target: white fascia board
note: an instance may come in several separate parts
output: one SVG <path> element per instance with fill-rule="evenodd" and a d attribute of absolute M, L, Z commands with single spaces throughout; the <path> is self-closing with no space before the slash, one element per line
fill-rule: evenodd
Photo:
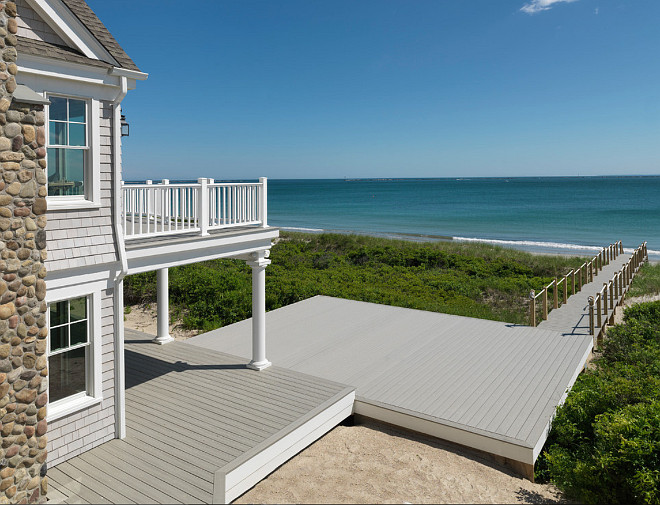
<path fill-rule="evenodd" d="M 271 248 L 272 240 L 279 236 L 279 228 L 270 228 L 242 235 L 219 235 L 201 238 L 193 235 L 187 243 L 177 241 L 170 243 L 166 242 L 146 243 L 144 247 L 135 246 L 127 247 L 128 275 L 156 270 L 162 268 L 167 268 L 205 261 L 222 258 L 231 258 L 244 256 Z"/>
<path fill-rule="evenodd" d="M 118 86 L 120 81 L 120 76 L 111 74 L 112 69 L 102 66 L 94 66 L 54 59 L 43 56 L 25 54 L 22 53 L 18 55 L 19 80 L 24 72 L 35 73 L 40 73 L 46 75 L 52 75 L 62 79 L 75 80 L 92 84 Z"/>
<path fill-rule="evenodd" d="M 66 94 L 112 101 L 116 98 L 119 88 L 120 76 L 110 76 L 103 68 L 99 69 L 36 57 L 21 55 L 19 59 L 19 82 L 26 85 L 36 92 L 45 96 L 45 92 Z"/>
<path fill-rule="evenodd" d="M 146 73 L 117 67 L 114 67 L 109 71 L 110 75 L 122 76 L 126 77 L 130 79 L 139 80 L 146 80 L 150 74 Z"/>
<path fill-rule="evenodd" d="M 59 0 L 27 0 L 28 3 L 53 30 L 66 42 L 73 48 L 77 49 L 89 58 L 106 61 L 118 65 L 118 63 L 99 41 L 95 38 L 76 16 Z"/>

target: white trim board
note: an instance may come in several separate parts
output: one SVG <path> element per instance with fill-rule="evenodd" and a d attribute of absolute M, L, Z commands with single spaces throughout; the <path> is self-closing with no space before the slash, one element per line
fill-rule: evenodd
<path fill-rule="evenodd" d="M 275 228 L 263 229 L 251 230 L 243 233 L 215 234 L 205 237 L 191 236 L 186 240 L 176 240 L 171 237 L 166 241 L 157 239 L 153 242 L 146 240 L 142 243 L 127 243 L 128 275 L 215 259 L 234 257 L 264 250 L 270 249 L 272 240 L 279 236 L 279 230 Z"/>
<path fill-rule="evenodd" d="M 332 404 L 323 406 L 316 410 L 295 429 L 281 438 L 279 434 L 272 436 L 280 440 L 267 440 L 265 448 L 259 446 L 248 452 L 236 460 L 215 472 L 214 480 L 213 503 L 229 503 L 255 485 L 281 465 L 320 438 L 352 414 L 355 397 L 355 390 L 344 390 L 331 400 Z"/>
<path fill-rule="evenodd" d="M 412 415 L 361 401 L 356 399 L 354 410 L 356 414 L 389 424 L 407 429 L 488 453 L 500 456 L 526 464 L 534 465 L 533 448 L 519 445 L 471 432 Z"/>

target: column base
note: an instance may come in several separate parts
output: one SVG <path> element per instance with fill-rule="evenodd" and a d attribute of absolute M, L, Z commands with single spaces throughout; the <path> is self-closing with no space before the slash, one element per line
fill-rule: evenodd
<path fill-rule="evenodd" d="M 267 360 L 262 360 L 264 361 L 257 361 L 259 362 L 251 361 L 248 365 L 247 363 L 247 368 L 259 371 L 264 369 L 267 368 L 273 364 L 271 362 Z"/>
<path fill-rule="evenodd" d="M 164 337 L 157 337 L 152 340 L 152 342 L 157 344 L 162 345 L 169 343 L 175 340 L 172 336 L 168 335 Z"/>

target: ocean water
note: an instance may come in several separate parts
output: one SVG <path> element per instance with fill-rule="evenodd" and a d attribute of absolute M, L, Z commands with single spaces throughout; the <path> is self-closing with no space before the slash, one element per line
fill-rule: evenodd
<path fill-rule="evenodd" d="M 589 254 L 608 244 L 622 239 L 625 249 L 631 251 L 644 241 L 648 242 L 650 259 L 660 260 L 660 176 L 639 177 L 568 177 L 488 178 L 283 180 L 268 179 L 269 225 L 295 230 L 354 232 L 419 240 L 454 240 L 483 241 L 536 252 Z"/>

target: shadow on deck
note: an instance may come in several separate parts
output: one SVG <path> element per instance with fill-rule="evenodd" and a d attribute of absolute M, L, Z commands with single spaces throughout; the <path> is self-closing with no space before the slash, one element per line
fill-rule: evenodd
<path fill-rule="evenodd" d="M 153 345 L 148 335 L 126 329 L 126 401 L 127 437 L 123 440 L 113 440 L 49 469 L 50 490 L 48 496 L 51 501 L 67 503 L 222 503 L 231 501 L 251 487 L 281 464 L 334 427 L 353 411 L 354 388 L 277 367 L 258 372 L 245 368 L 248 360 L 175 342 L 164 346 Z"/>

